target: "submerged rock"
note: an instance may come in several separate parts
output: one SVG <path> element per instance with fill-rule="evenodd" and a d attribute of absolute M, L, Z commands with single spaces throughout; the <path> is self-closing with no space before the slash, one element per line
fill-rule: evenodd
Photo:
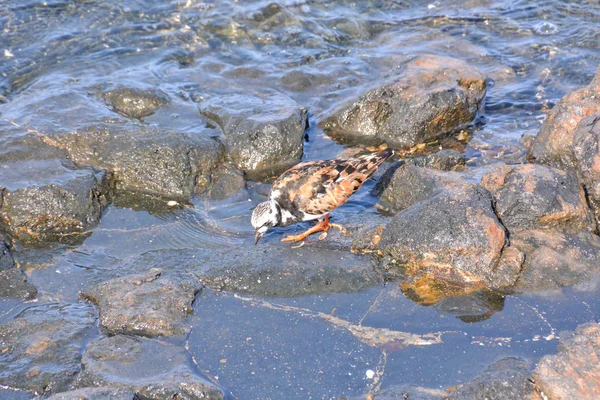
<path fill-rule="evenodd" d="M 161 91 L 154 89 L 144 89 L 119 86 L 115 89 L 106 91 L 102 93 L 102 98 L 117 112 L 128 117 L 135 118 L 142 118 L 152 115 L 158 109 L 168 103 L 168 97 Z"/>
<path fill-rule="evenodd" d="M 493 194 L 495 201 L 495 208 L 498 216 L 502 222 L 509 230 L 531 228 L 568 227 L 574 229 L 583 229 L 594 230 L 595 226 L 592 214 L 587 204 L 585 193 L 574 173 L 567 172 L 546 166 L 530 164 L 511 166 L 504 164 L 499 164 L 483 176 L 481 184 Z"/>
<path fill-rule="evenodd" d="M 32 391 L 39 394 L 56 391 L 67 390 L 75 377 L 81 370 L 81 354 L 87 339 L 92 334 L 95 317 L 93 310 L 89 306 L 58 304 L 36 304 L 25 309 L 8 322 L 0 326 L 0 385 Z"/>
<path fill-rule="evenodd" d="M 22 272 L 17 266 L 8 247 L 4 242 L 2 236 L 0 236 L 0 297 L 13 297 L 25 300 L 33 298 L 37 295 L 37 289 L 29 282 Z"/>
<path fill-rule="evenodd" d="M 533 142 L 527 155 L 528 159 L 537 163 L 550 165 L 562 169 L 574 169 L 576 159 L 572 151 L 575 135 L 578 125 L 582 119 L 600 111 L 600 67 L 593 81 L 588 85 L 571 91 L 565 95 L 551 111 Z"/>
<path fill-rule="evenodd" d="M 421 55 L 403 65 L 399 73 L 380 86 L 367 92 L 342 107 L 321 123 L 329 135 L 335 138 L 366 144 L 378 144 L 385 142 L 396 148 L 408 148 L 449 133 L 474 120 L 485 96 L 486 89 L 485 76 L 473 67 L 458 59 L 429 55 Z"/>
<path fill-rule="evenodd" d="M 211 173 L 222 158 L 222 145 L 209 137 L 190 136 L 179 132 L 129 124 L 103 123 L 74 132 L 57 136 L 54 140 L 68 152 L 70 158 L 77 164 L 89 165 L 109 171 L 113 177 L 117 191 L 140 192 L 164 197 L 188 200 L 194 193 L 204 191 L 210 182 Z"/>
<path fill-rule="evenodd" d="M 233 164 L 244 172 L 252 179 L 257 179 L 277 175 L 300 161 L 303 153 L 303 144 L 304 132 L 307 125 L 307 118 L 306 111 L 285 95 L 275 92 L 269 92 L 263 95 L 237 94 L 226 95 L 212 98 L 200 104 L 200 111 L 202 115 L 216 123 L 222 130 L 228 155 Z"/>
<path fill-rule="evenodd" d="M 181 335 L 189 332 L 190 327 L 185 325 L 186 317 L 193 312 L 192 304 L 196 295 L 201 289 L 201 284 L 188 276 L 175 273 L 163 273 L 158 269 L 152 269 L 145 274 L 131 275 L 110 280 L 83 292 L 82 296 L 98 305 L 99 309 L 101 326 L 113 334 L 117 333 L 150 336 L 164 336 Z"/>
<path fill-rule="evenodd" d="M 47 398 L 47 400 L 103 400 L 107 399 L 116 400 L 135 400 L 139 399 L 135 394 L 130 391 L 122 389 L 106 387 L 101 387 L 97 388 L 85 388 L 73 390 L 66 392 L 58 393 Z"/>
<path fill-rule="evenodd" d="M 294 249 L 287 245 L 276 245 L 268 243 L 248 248 L 246 247 L 224 253 L 208 261 L 203 262 L 195 273 L 203 282 L 214 288 L 266 296 L 295 296 L 307 294 L 324 293 L 354 292 L 382 283 L 382 278 L 376 273 L 373 262 L 367 257 L 351 254 L 346 251 L 318 248 L 311 246 Z"/>
<path fill-rule="evenodd" d="M 9 170 L 4 172 L 2 184 L 8 187 L 0 187 L 0 222 L 13 237 L 20 240 L 48 240 L 69 241 L 76 240 L 78 236 L 87 234 L 90 227 L 98 223 L 102 213 L 112 196 L 112 185 L 108 174 L 87 169 L 67 169 L 59 159 L 51 159 L 34 162 L 27 161 L 13 162 Z"/>
<path fill-rule="evenodd" d="M 105 337 L 89 345 L 82 358 L 83 368 L 77 379 L 75 387 L 115 387 L 133 392 L 141 399 L 223 399 L 227 397 L 222 389 L 213 384 L 196 372 L 195 368 L 191 366 L 189 354 L 182 348 L 161 342 L 140 338 L 133 338 L 121 335 Z"/>
<path fill-rule="evenodd" d="M 542 391 L 544 398 L 551 399 L 589 399 L 596 398 L 600 392 L 600 326 L 597 322 L 580 325 L 574 332 L 564 332 L 560 334 L 561 339 L 556 355 L 546 355 L 538 363 L 533 374 L 534 382 Z"/>
<path fill-rule="evenodd" d="M 517 358 L 504 358 L 487 368 L 484 373 L 467 383 L 462 385 L 455 391 L 448 395 L 448 399 L 452 400 L 477 399 L 497 400 L 514 399 L 524 399 L 533 397 L 535 393 L 535 387 L 531 382 L 529 376 L 529 367 L 525 361 Z"/>

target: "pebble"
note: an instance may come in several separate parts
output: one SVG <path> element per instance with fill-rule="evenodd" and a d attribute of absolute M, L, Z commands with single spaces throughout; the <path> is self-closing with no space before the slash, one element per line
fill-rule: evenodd
<path fill-rule="evenodd" d="M 375 373 L 374 371 L 369 369 L 369 370 L 366 371 L 366 375 L 367 379 L 373 379 L 374 375 L 375 377 Z"/>

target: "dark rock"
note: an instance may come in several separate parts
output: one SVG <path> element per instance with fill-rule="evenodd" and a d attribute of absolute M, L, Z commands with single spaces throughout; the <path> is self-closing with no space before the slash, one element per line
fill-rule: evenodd
<path fill-rule="evenodd" d="M 187 200 L 193 193 L 204 191 L 210 182 L 210 175 L 222 158 L 222 146 L 216 141 L 207 137 L 189 136 L 183 133 L 124 123 L 110 123 L 58 136 L 54 140 L 67 150 L 71 159 L 78 164 L 89 165 L 110 171 L 115 181 L 117 191 L 127 191 L 147 193 L 165 197 Z"/>
<path fill-rule="evenodd" d="M 529 379 L 529 368 L 526 362 L 517 358 L 504 358 L 487 368 L 485 372 L 472 381 L 460 386 L 459 389 L 451 393 L 448 398 L 452 400 L 465 399 L 470 399 L 475 400 L 482 399 L 491 400 L 522 399 L 531 398 L 535 392 L 534 386 Z"/>
<path fill-rule="evenodd" d="M 194 367 L 190 365 L 189 354 L 182 348 L 164 343 L 146 339 L 118 335 L 104 338 L 90 344 L 82 357 L 83 369 L 76 381 L 76 387 L 107 386 L 127 390 L 135 393 L 140 399 L 222 399 L 226 397 L 223 391 L 196 372 Z"/>
<path fill-rule="evenodd" d="M 493 211 L 491 194 L 475 183 L 464 183 L 449 190 L 444 190 L 407 208 L 395 216 L 382 232 L 378 247 L 381 252 L 391 258 L 392 266 L 399 265 L 413 273 L 423 271 L 437 278 L 449 281 L 496 286 L 494 270 L 500 258 L 506 239 L 506 233 Z"/>
<path fill-rule="evenodd" d="M 0 385 L 33 391 L 39 394 L 68 389 L 75 376 L 81 369 L 81 354 L 87 339 L 92 333 L 95 320 L 94 312 L 89 306 L 57 304 L 36 304 L 24 309 L 11 320 L 0 326 Z"/>
<path fill-rule="evenodd" d="M 538 363 L 534 371 L 533 376 L 536 385 L 540 388 L 545 399 L 589 399 L 596 398 L 600 392 L 600 325 L 596 323 L 589 323 L 578 326 L 574 332 L 560 332 L 560 342 L 556 355 L 546 355 Z"/>
<path fill-rule="evenodd" d="M 158 109 L 168 103 L 168 96 L 159 90 L 151 89 L 130 88 L 122 86 L 102 93 L 103 99 L 117 112 L 123 115 L 133 118 L 142 118 L 152 115 Z"/>
<path fill-rule="evenodd" d="M 394 148 L 407 148 L 446 134 L 474 120 L 485 95 L 485 76 L 473 67 L 458 59 L 428 55 L 419 56 L 404 64 L 398 74 L 385 83 L 347 104 L 323 121 L 322 125 L 331 137 L 367 144 L 378 144 L 384 141 Z"/>
<path fill-rule="evenodd" d="M 135 394 L 129 391 L 122 389 L 106 387 L 100 387 L 98 388 L 84 388 L 61 393 L 58 393 L 47 398 L 47 400 L 102 400 L 106 399 L 117 400 L 136 400 L 138 399 Z"/>
<path fill-rule="evenodd" d="M 64 167 L 60 160 L 52 159 L 33 162 L 25 161 L 12 163 L 10 170 L 3 172 L 3 184 L 9 187 L 0 188 L 0 222 L 13 237 L 20 240 L 47 240 L 70 241 L 88 233 L 89 228 L 98 223 L 102 213 L 112 195 L 112 184 L 108 175 L 103 172 L 97 172 L 87 169 L 72 169 Z"/>
<path fill-rule="evenodd" d="M 453 149 L 445 149 L 436 153 L 425 156 L 405 159 L 404 162 L 407 164 L 419 167 L 426 167 L 449 171 L 465 165 L 467 159 L 463 154 Z"/>
<path fill-rule="evenodd" d="M 350 400 L 366 400 L 364 399 L 373 400 L 443 400 L 447 399 L 448 394 L 445 390 L 437 389 L 433 389 L 411 385 L 405 385 L 401 386 L 393 386 L 380 391 L 376 394 L 351 398 Z"/>
<path fill-rule="evenodd" d="M 511 235 L 511 247 L 516 248 L 524 254 L 524 265 L 515 290 L 526 291 L 545 290 L 549 289 L 556 290 L 562 287 L 571 286 L 589 281 L 591 277 L 600 273 L 600 236 L 584 231 L 577 232 L 561 231 L 551 229 L 541 230 L 517 231 Z"/>
<path fill-rule="evenodd" d="M 318 248 L 308 246 L 294 249 L 287 245 L 277 245 L 269 243 L 251 247 L 243 247 L 225 252 L 201 264 L 195 274 L 209 286 L 219 289 L 269 296 L 296 296 L 305 294 L 324 293 L 355 292 L 381 283 L 382 279 L 375 271 L 373 263 L 369 258 L 351 254 L 346 251 Z"/>
<path fill-rule="evenodd" d="M 582 183 L 586 189 L 588 195 L 598 223 L 600 224 L 600 113 L 597 113 L 592 116 L 584 119 L 579 124 L 574 136 L 573 153 L 576 163 L 576 169 Z"/>
<path fill-rule="evenodd" d="M 493 194 L 497 215 L 508 229 L 543 228 L 562 226 L 578 229 L 594 230 L 595 226 L 592 214 L 587 204 L 585 193 L 574 173 L 567 172 L 546 166 L 530 164 L 511 166 L 504 164 L 498 164 L 482 178 L 481 184 Z"/>
<path fill-rule="evenodd" d="M 144 274 L 133 275 L 112 279 L 82 293 L 82 296 L 98 305 L 100 313 L 100 324 L 112 334 L 121 333 L 148 336 L 164 336 L 181 335 L 189 332 L 190 328 L 185 326 L 186 317 L 193 312 L 192 305 L 196 295 L 201 289 L 201 284 L 188 276 L 172 273 L 163 273 L 158 269 L 153 269 Z"/>
<path fill-rule="evenodd" d="M 527 155 L 528 159 L 537 163 L 550 165 L 562 169 L 574 169 L 575 159 L 572 150 L 575 135 L 579 122 L 584 118 L 600 111 L 600 68 L 593 81 L 588 85 L 569 92 L 554 107 L 544 122 Z"/>
<path fill-rule="evenodd" d="M 303 138 L 307 120 L 306 111 L 298 106 L 295 102 L 286 96 L 275 92 L 269 92 L 258 96 L 246 94 L 240 95 L 235 94 L 215 97 L 206 101 L 200 105 L 200 111 L 202 115 L 212 120 L 222 129 L 228 154 L 230 159 L 236 167 L 242 170 L 250 177 L 254 179 L 277 175 L 301 160 L 303 149 Z"/>
<path fill-rule="evenodd" d="M 212 185 L 210 189 L 210 197 L 214 200 L 222 200 L 232 196 L 234 194 L 245 188 L 245 182 L 243 173 L 234 167 L 228 164 L 222 164 L 216 168 L 212 175 Z"/>
<path fill-rule="evenodd" d="M 405 164 L 394 170 L 391 169 L 385 173 L 378 183 L 375 192 L 381 192 L 381 200 L 392 207 L 395 211 L 400 211 L 420 202 L 428 199 L 448 189 L 455 188 L 459 188 L 466 189 L 469 185 L 458 173 L 442 171 Z"/>
<path fill-rule="evenodd" d="M 22 272 L 20 268 L 17 267 L 8 247 L 0 235 L 0 297 L 13 297 L 25 300 L 34 298 L 37 294 L 37 289 L 33 285 L 29 283 L 27 279 Z"/>

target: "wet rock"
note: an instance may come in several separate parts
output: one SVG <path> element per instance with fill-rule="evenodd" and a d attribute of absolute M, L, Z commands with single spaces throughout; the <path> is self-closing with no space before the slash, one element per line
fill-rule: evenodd
<path fill-rule="evenodd" d="M 11 168 L 2 174 L 4 188 L 0 186 L 0 222 L 13 237 L 20 240 L 47 240 L 70 241 L 88 233 L 89 228 L 98 223 L 102 213 L 112 196 L 112 183 L 108 174 L 87 169 L 74 169 L 65 167 L 61 161 L 56 159 L 48 159 L 35 162 L 23 161 L 11 163 Z"/>
<path fill-rule="evenodd" d="M 4 242 L 2 236 L 0 236 L 0 297 L 13 297 L 24 300 L 33 299 L 37 294 L 37 289 L 29 282 L 20 269 L 16 265 L 8 246 Z"/>
<path fill-rule="evenodd" d="M 209 261 L 203 263 L 195 273 L 205 283 L 213 288 L 259 295 L 288 297 L 306 294 L 323 293 L 355 292 L 382 283 L 382 278 L 376 273 L 372 261 L 367 257 L 350 254 L 346 251 L 318 248 L 311 246 L 294 249 L 287 245 L 277 245 L 268 243 L 249 248 L 245 247 L 225 252 Z"/>
<path fill-rule="evenodd" d="M 551 399 L 588 399 L 595 398 L 600 392 L 600 326 L 597 322 L 580 325 L 574 332 L 564 332 L 560 334 L 561 339 L 556 355 L 546 355 L 538 363 L 534 371 L 533 376 L 535 383 L 542 391 L 544 398 Z"/>
<path fill-rule="evenodd" d="M 0 326 L 0 385 L 33 391 L 39 394 L 68 389 L 75 376 L 81 369 L 81 353 L 89 336 L 91 336 L 95 319 L 93 310 L 86 305 L 44 304 L 36 304 L 24 309 L 11 320 Z"/>
<path fill-rule="evenodd" d="M 529 379 L 529 368 L 527 363 L 523 360 L 511 357 L 502 359 L 487 368 L 483 374 L 477 377 L 472 381 L 460 386 L 459 389 L 451 393 L 448 398 L 452 400 L 465 399 L 486 399 L 490 400 L 521 399 L 531 398 L 535 392 L 534 386 Z"/>
<path fill-rule="evenodd" d="M 592 116 L 584 119 L 579 124 L 575 134 L 573 146 L 573 153 L 576 163 L 576 170 L 588 194 L 592 208 L 596 216 L 596 220 L 600 223 L 600 113 L 597 113 Z"/>
<path fill-rule="evenodd" d="M 125 123 L 108 123 L 57 136 L 54 140 L 67 150 L 71 159 L 78 164 L 88 165 L 107 170 L 112 174 L 117 191 L 140 192 L 164 197 L 188 200 L 193 193 L 204 191 L 210 182 L 210 175 L 222 158 L 222 146 L 216 141 L 207 137 L 191 136 L 179 132 Z"/>
<path fill-rule="evenodd" d="M 561 169 L 574 169 L 575 159 L 572 150 L 576 129 L 581 120 L 588 116 L 600 111 L 600 68 L 593 80 L 589 85 L 568 92 L 551 111 L 544 122 L 527 155 L 528 160 L 557 167 Z"/>
<path fill-rule="evenodd" d="M 403 161 L 407 164 L 419 167 L 426 167 L 449 171 L 465 165 L 467 160 L 463 154 L 453 149 L 445 149 L 436 153 L 421 157 L 409 158 Z"/>
<path fill-rule="evenodd" d="M 321 123 L 331 137 L 367 144 L 378 144 L 384 141 L 394 148 L 408 148 L 448 133 L 474 120 L 485 95 L 485 76 L 473 67 L 458 59 L 428 55 L 421 55 L 402 65 L 399 73 L 380 86 L 371 90 L 344 106 Z"/>
<path fill-rule="evenodd" d="M 463 183 L 460 187 L 444 190 L 407 208 L 396 215 L 384 229 L 378 247 L 380 252 L 392 259 L 388 262 L 390 269 L 397 265 L 413 273 L 421 271 L 447 281 L 496 286 L 494 270 L 500 258 L 506 239 L 505 229 L 498 220 L 492 208 L 492 197 L 485 189 L 475 183 Z"/>
<path fill-rule="evenodd" d="M 277 175 L 301 160 L 303 149 L 303 139 L 307 121 L 306 110 L 302 109 L 292 100 L 286 96 L 275 92 L 270 92 L 259 95 L 240 95 L 234 94 L 215 97 L 200 104 L 200 111 L 202 115 L 212 120 L 220 127 L 223 132 L 228 155 L 233 164 L 244 172 L 252 179 L 259 179 L 263 177 Z"/>
<path fill-rule="evenodd" d="M 245 182 L 243 173 L 231 165 L 227 164 L 222 164 L 216 168 L 212 175 L 212 185 L 210 189 L 210 197 L 214 200 L 222 200 L 232 196 L 234 194 L 245 188 Z"/>
<path fill-rule="evenodd" d="M 152 269 L 145 274 L 131 275 L 110 280 L 83 292 L 82 296 L 98 305 L 100 316 L 100 324 L 112 334 L 121 333 L 148 336 L 164 336 L 181 335 L 189 332 L 190 327 L 185 325 L 186 317 L 193 312 L 192 304 L 196 295 L 201 289 L 201 284 L 188 276 L 175 273 L 163 273 L 158 269 Z"/>
<path fill-rule="evenodd" d="M 454 188 L 459 189 L 459 188 L 466 189 L 468 186 L 467 182 L 456 172 L 449 172 L 415 166 L 407 164 L 395 169 L 390 168 L 382 177 L 374 190 L 375 194 L 381 191 L 381 200 L 391 207 L 396 211 L 400 211 L 429 198 L 446 190 Z"/>
<path fill-rule="evenodd" d="M 159 90 L 151 89 L 130 88 L 121 86 L 109 91 L 102 92 L 102 98 L 117 112 L 128 117 L 135 118 L 142 118 L 152 115 L 158 109 L 168 103 L 168 96 Z"/>
<path fill-rule="evenodd" d="M 515 289 L 520 291 L 553 290 L 586 282 L 600 272 L 600 236 L 584 231 L 575 233 L 550 229 L 540 230 L 515 231 L 511 236 L 511 246 L 517 249 L 524 254 L 524 265 Z"/>
<path fill-rule="evenodd" d="M 587 204 L 584 191 L 574 173 L 567 172 L 546 166 L 530 164 L 511 166 L 504 164 L 498 164 L 482 178 L 481 184 L 493 194 L 497 215 L 508 229 L 541 228 L 564 226 L 576 229 L 583 229 L 594 230 L 595 226 L 592 214 Z"/>
<path fill-rule="evenodd" d="M 401 386 L 393 386 L 374 394 L 365 395 L 351 398 L 350 400 L 363 400 L 367 399 L 372 400 L 445 400 L 448 394 L 445 390 L 420 387 L 413 385 L 405 385 Z"/>
<path fill-rule="evenodd" d="M 190 356 L 183 348 L 151 340 L 120 335 L 103 338 L 91 344 L 82 357 L 83 369 L 76 382 L 77 387 L 107 386 L 127 390 L 135 393 L 140 399 L 224 399 L 226 395 L 223 391 L 196 372 L 194 367 L 190 365 Z"/>
<path fill-rule="evenodd" d="M 138 399 L 135 394 L 127 390 L 107 387 L 101 387 L 97 388 L 84 388 L 61 393 L 58 393 L 47 398 L 47 400 L 102 400 L 106 399 L 119 400 L 134 400 Z"/>

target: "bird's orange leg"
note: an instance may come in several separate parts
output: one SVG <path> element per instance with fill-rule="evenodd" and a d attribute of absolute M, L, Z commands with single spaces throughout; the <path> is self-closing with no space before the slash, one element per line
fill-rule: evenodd
<path fill-rule="evenodd" d="M 319 232 L 325 232 L 321 235 L 320 239 L 324 239 L 328 230 L 332 225 L 329 221 L 329 214 L 327 214 L 323 220 L 316 222 L 318 223 L 306 231 L 298 235 L 291 235 L 286 237 L 281 240 L 283 242 L 298 242 L 302 241 L 311 234 Z"/>

